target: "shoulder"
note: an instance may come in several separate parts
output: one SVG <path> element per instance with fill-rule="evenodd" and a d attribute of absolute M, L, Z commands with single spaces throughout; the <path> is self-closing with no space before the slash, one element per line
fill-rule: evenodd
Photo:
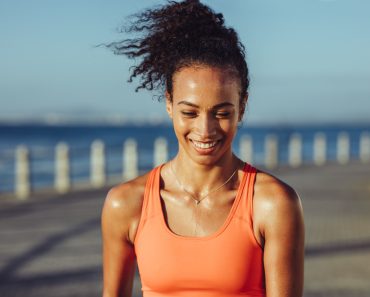
<path fill-rule="evenodd" d="M 273 206 L 277 204 L 291 203 L 295 204 L 300 201 L 299 195 L 297 193 L 292 187 L 283 181 L 273 175 L 257 169 L 256 179 L 255 186 L 255 192 L 258 197 L 264 204 L 268 205 Z"/>
<path fill-rule="evenodd" d="M 105 199 L 104 206 L 108 208 L 108 209 L 117 210 L 125 212 L 125 211 L 133 208 L 136 204 L 140 204 L 140 201 L 143 196 L 145 188 L 146 182 L 149 172 L 132 180 L 113 186 L 108 192 Z"/>
<path fill-rule="evenodd" d="M 258 218 L 257 219 L 259 223 L 259 230 L 264 238 L 270 233 L 274 233 L 277 228 L 283 229 L 286 228 L 295 227 L 300 228 L 303 224 L 303 211 L 301 199 L 298 194 L 291 186 L 274 176 L 261 170 L 257 170 L 256 180 L 254 188 L 254 208 Z"/>
<path fill-rule="evenodd" d="M 114 228 L 116 233 L 130 242 L 131 227 L 134 221 L 140 219 L 141 212 L 145 188 L 146 182 L 150 172 L 147 173 L 129 181 L 113 186 L 108 192 L 104 201 L 102 212 L 102 221 L 103 233 L 105 226 L 108 229 Z"/>

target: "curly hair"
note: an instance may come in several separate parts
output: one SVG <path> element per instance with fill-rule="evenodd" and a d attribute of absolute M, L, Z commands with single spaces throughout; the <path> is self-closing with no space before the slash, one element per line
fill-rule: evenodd
<path fill-rule="evenodd" d="M 172 83 L 174 73 L 183 67 L 195 64 L 230 68 L 239 76 L 241 89 L 240 93 L 241 99 L 246 96 L 249 84 L 248 69 L 245 59 L 245 49 L 234 29 L 225 26 L 223 14 L 214 12 L 210 7 L 203 4 L 198 0 L 186 0 L 181 2 L 167 1 L 167 4 L 156 8 L 146 10 L 130 16 L 134 20 L 122 28 L 125 33 L 139 33 L 139 37 L 111 43 L 105 45 L 118 55 L 125 55 L 131 59 L 142 58 L 141 63 L 130 68 L 131 73 L 128 81 L 132 82 L 133 78 L 140 77 L 141 81 L 135 90 L 144 89 L 151 90 L 165 87 L 172 101 L 173 88 Z"/>

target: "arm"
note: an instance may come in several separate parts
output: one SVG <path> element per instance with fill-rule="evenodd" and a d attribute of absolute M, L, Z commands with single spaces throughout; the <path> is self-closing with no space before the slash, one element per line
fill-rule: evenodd
<path fill-rule="evenodd" d="M 270 188 L 264 209 L 265 218 L 263 226 L 264 240 L 264 261 L 267 297 L 301 297 L 303 293 L 304 273 L 304 239 L 305 235 L 303 215 L 303 211 L 300 198 L 294 190 L 287 185 L 281 182 L 274 182 Z"/>
<path fill-rule="evenodd" d="M 125 197 L 125 192 L 116 188 L 112 188 L 109 192 L 105 200 L 102 212 L 101 222 L 103 245 L 103 297 L 131 297 L 133 284 L 136 260 L 133 246 L 129 241 L 128 236 L 131 213 L 127 197 Z"/>

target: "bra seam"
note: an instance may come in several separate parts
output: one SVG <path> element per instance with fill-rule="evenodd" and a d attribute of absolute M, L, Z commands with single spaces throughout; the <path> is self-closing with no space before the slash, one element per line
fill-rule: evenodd
<path fill-rule="evenodd" d="M 250 225 L 247 219 L 246 219 L 241 216 L 234 216 L 233 218 L 241 220 L 247 223 L 249 224 L 247 225 Z"/>

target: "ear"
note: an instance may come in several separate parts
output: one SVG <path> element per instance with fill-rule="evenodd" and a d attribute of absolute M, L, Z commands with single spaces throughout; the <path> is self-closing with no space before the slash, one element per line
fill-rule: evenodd
<path fill-rule="evenodd" d="M 243 118 L 247 103 L 248 99 L 248 95 L 250 94 L 246 93 L 245 97 L 243 99 L 240 104 L 239 111 L 239 116 L 238 121 L 241 122 Z"/>
<path fill-rule="evenodd" d="M 172 102 L 170 94 L 169 94 L 167 90 L 165 93 L 166 103 L 166 110 L 170 118 L 172 119 L 173 106 L 173 102 Z"/>

